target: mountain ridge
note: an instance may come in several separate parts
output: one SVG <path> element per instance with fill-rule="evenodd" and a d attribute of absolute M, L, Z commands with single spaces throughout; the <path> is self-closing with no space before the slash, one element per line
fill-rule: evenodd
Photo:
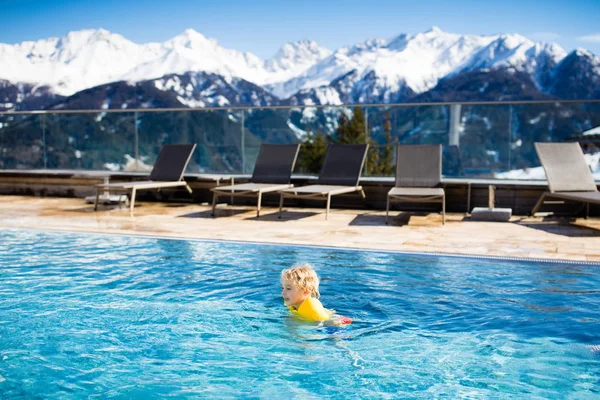
<path fill-rule="evenodd" d="M 585 49 L 577 49 L 567 54 L 558 44 L 534 42 L 519 34 L 477 35 L 463 35 L 445 32 L 435 26 L 426 31 L 412 35 L 403 33 L 388 39 L 371 39 L 332 51 L 311 40 L 302 40 L 284 44 L 273 57 L 264 60 L 255 55 L 221 47 L 217 40 L 208 38 L 191 28 L 162 43 L 136 44 L 120 35 L 101 29 L 70 32 L 62 38 L 52 38 L 12 45 L 0 44 L 0 58 L 5 66 L 0 72 L 5 110 L 48 106 L 62 99 L 93 88 L 120 82 L 146 87 L 144 82 L 153 81 L 159 91 L 173 90 L 181 106 L 194 107 L 218 106 L 327 105 L 405 102 L 436 89 L 441 82 L 465 74 L 479 80 L 470 84 L 468 93 L 475 95 L 474 87 L 487 85 L 484 75 L 472 72 L 512 71 L 518 75 L 526 97 L 531 98 L 530 81 L 540 93 L 551 97 L 588 99 L 600 97 L 600 58 Z M 23 103 L 22 99 L 40 97 L 47 100 Z M 518 99 L 513 81 L 510 98 Z M 447 98 L 449 93 L 443 95 L 430 97 Z M 506 75 L 495 74 L 493 80 Z M 487 91 L 486 98 L 495 94 Z M 507 98 L 500 93 L 497 98 Z"/>

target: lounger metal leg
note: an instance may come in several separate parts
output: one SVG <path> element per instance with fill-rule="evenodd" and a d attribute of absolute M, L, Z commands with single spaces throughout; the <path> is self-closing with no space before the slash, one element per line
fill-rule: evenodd
<path fill-rule="evenodd" d="M 364 201 L 366 198 L 366 196 L 364 190 L 361 189 L 360 192 L 361 196 L 363 199 Z"/>
<path fill-rule="evenodd" d="M 445 222 L 445 210 L 446 206 L 445 201 L 445 192 L 442 197 L 442 223 L 444 226 Z"/>
<path fill-rule="evenodd" d="M 582 210 L 586 207 L 587 203 L 583 203 L 583 201 L 580 206 L 577 210 L 573 215 L 575 216 L 579 215 Z M 584 217 L 587 218 L 587 217 L 588 216 Z"/>
<path fill-rule="evenodd" d="M 544 201 L 547 194 L 548 193 L 543 193 L 542 195 L 534 207 L 531 212 L 531 216 L 535 216 L 535 214 L 540 208 L 543 204 Z"/>
<path fill-rule="evenodd" d="M 120 199 L 121 201 L 121 196 L 125 196 L 125 206 L 128 207 L 129 207 L 129 199 L 126 194 L 124 195 L 119 195 L 120 197 L 119 196 L 118 206 L 119 210 L 122 209 L 122 205 Z"/>
<path fill-rule="evenodd" d="M 215 210 L 216 208 L 217 198 L 218 196 L 216 192 L 213 192 L 212 210 L 212 214 L 211 214 L 214 218 L 215 214 Z"/>
<path fill-rule="evenodd" d="M 185 187 L 187 191 L 191 194 L 192 194 L 192 190 L 190 186 L 188 185 L 185 186 Z"/>
<path fill-rule="evenodd" d="M 326 211 L 326 220 L 328 220 L 330 206 L 331 198 L 331 194 L 328 194 L 327 198 Z"/>
<path fill-rule="evenodd" d="M 471 189 L 472 183 L 470 182 L 468 182 L 467 187 L 467 207 L 466 214 L 468 214 L 472 211 L 470 209 L 471 201 Z"/>
<path fill-rule="evenodd" d="M 100 188 L 97 187 L 96 190 L 96 195 L 95 200 L 94 211 L 97 211 L 98 207 L 99 198 Z"/>
<path fill-rule="evenodd" d="M 262 198 L 262 191 L 259 190 L 258 194 L 257 209 L 257 219 L 260 215 L 261 204 Z"/>
<path fill-rule="evenodd" d="M 386 225 L 388 224 L 389 212 L 390 201 L 390 197 L 388 193 L 386 205 L 386 217 L 385 221 Z"/>
<path fill-rule="evenodd" d="M 130 205 L 130 215 L 133 215 L 133 211 L 135 202 L 136 192 L 136 187 L 132 188 L 131 198 Z"/>
<path fill-rule="evenodd" d="M 279 213 L 279 217 L 277 218 L 281 219 L 282 217 L 282 210 L 284 198 L 284 195 L 282 194 L 281 193 L 280 198 Z"/>
<path fill-rule="evenodd" d="M 586 215 L 585 219 L 588 219 L 589 217 L 589 207 L 590 203 L 586 203 Z"/>

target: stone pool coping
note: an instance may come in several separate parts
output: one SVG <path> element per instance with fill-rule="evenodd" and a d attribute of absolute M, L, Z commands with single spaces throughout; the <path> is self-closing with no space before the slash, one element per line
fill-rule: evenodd
<path fill-rule="evenodd" d="M 276 208 L 265 207 L 261 212 L 261 217 L 257 219 L 254 208 L 245 206 L 229 206 L 218 209 L 217 218 L 212 218 L 209 205 L 147 202 L 136 204 L 135 215 L 130 216 L 127 208 L 105 207 L 97 212 L 82 199 L 20 196 L 0 196 L 0 227 L 10 228 L 56 230 L 165 237 L 332 247 L 340 248 L 491 257 L 508 259 L 557 260 L 568 262 L 582 262 L 600 265 L 600 218 L 570 219 L 550 217 L 512 217 L 508 223 L 472 221 L 469 216 L 456 213 L 446 214 L 446 225 L 441 225 L 441 215 L 434 213 L 393 213 L 392 225 L 385 225 L 385 211 L 333 209 L 326 221 L 323 208 L 288 208 L 280 221 Z"/>

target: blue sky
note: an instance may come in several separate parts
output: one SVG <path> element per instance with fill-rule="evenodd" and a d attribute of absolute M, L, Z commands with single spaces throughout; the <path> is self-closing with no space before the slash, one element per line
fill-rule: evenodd
<path fill-rule="evenodd" d="M 581 46 L 600 56 L 600 0 L 493 1 L 404 0 L 298 0 L 294 1 L 280 0 L 86 0 L 0 0 L 0 13 L 2 20 L 0 27 L 0 43 L 14 44 L 24 41 L 64 35 L 70 31 L 93 28 L 103 28 L 122 35 L 137 43 L 162 42 L 191 27 L 206 36 L 217 39 L 222 46 L 242 51 L 249 51 L 263 58 L 271 57 L 285 42 L 303 39 L 312 39 L 332 50 L 372 38 L 390 38 L 402 33 L 413 34 L 424 31 L 435 25 L 447 32 L 473 34 L 519 33 L 533 40 L 556 42 L 568 51 Z"/>

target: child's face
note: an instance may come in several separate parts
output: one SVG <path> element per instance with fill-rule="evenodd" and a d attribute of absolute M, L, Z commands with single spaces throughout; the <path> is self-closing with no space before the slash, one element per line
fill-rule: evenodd
<path fill-rule="evenodd" d="M 299 288 L 295 283 L 287 280 L 281 280 L 282 288 L 282 296 L 284 300 L 285 305 L 289 307 L 298 307 L 310 294 L 309 290 Z"/>

